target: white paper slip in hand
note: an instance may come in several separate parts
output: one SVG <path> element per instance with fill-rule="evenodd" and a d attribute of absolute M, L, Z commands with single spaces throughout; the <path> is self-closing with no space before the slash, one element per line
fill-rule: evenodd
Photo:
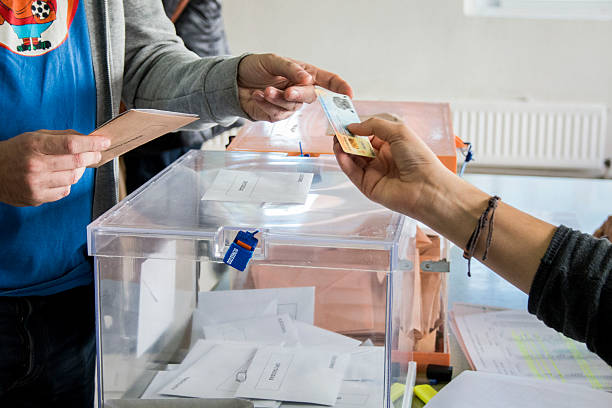
<path fill-rule="evenodd" d="M 213 183 L 203 195 L 202 200 L 209 201 L 242 202 L 252 203 L 289 204 L 305 204 L 313 179 L 313 173 L 270 172 L 266 171 L 252 172 L 220 169 Z"/>
<path fill-rule="evenodd" d="M 350 355 L 335 353 L 317 349 L 287 348 L 275 346 L 259 348 L 249 367 L 246 381 L 239 385 L 236 397 L 247 398 L 268 399 L 292 402 L 300 402 L 332 406 L 336 403 L 344 375 L 350 359 Z"/>

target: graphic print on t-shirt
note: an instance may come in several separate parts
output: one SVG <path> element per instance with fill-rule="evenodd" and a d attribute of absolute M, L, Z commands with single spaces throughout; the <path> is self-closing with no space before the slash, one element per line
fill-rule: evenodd
<path fill-rule="evenodd" d="M 53 50 L 63 43 L 66 38 L 77 8 L 78 0 L 0 0 L 0 46 L 8 49 L 15 53 L 26 56 L 38 56 Z"/>

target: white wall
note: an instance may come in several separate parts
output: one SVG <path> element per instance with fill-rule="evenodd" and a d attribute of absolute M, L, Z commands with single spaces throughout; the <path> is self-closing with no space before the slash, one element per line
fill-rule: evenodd
<path fill-rule="evenodd" d="M 502 19 L 464 17 L 461 0 L 306 0 L 224 0 L 225 21 L 233 53 L 248 51 L 270 51 L 311 62 L 339 73 L 352 84 L 358 99 L 419 100 L 517 100 L 602 103 L 612 108 L 612 22 Z M 611 124 L 609 137 L 612 141 Z"/>

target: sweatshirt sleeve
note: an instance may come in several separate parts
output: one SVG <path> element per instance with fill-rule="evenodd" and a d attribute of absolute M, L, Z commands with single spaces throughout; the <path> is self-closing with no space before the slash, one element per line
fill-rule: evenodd
<path fill-rule="evenodd" d="M 171 110 L 198 114 L 202 119 L 196 123 L 218 123 L 228 126 L 238 117 L 249 117 L 241 108 L 238 93 L 237 78 L 238 66 L 244 55 L 237 57 L 222 56 L 201 58 L 194 53 L 186 49 L 181 39 L 177 36 L 173 25 L 165 14 L 161 2 L 152 2 L 144 0 L 126 0 L 124 4 L 125 22 L 125 62 L 123 82 L 122 98 L 128 107 L 149 108 Z"/>
<path fill-rule="evenodd" d="M 549 326 L 569 337 L 585 343 L 590 350 L 597 354 L 612 366 L 612 244 L 606 239 L 597 239 L 592 236 L 560 226 L 556 231 L 549 247 L 540 264 L 529 293 L 528 310 Z"/>

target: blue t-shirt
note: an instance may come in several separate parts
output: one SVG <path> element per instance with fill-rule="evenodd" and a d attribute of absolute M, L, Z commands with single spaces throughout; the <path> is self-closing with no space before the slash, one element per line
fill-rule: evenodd
<path fill-rule="evenodd" d="M 32 0 L 16 2 L 0 1 L 0 80 L 2 84 L 0 107 L 4 121 L 0 129 L 0 140 L 6 140 L 25 132 L 46 129 L 58 130 L 73 129 L 84 134 L 90 133 L 95 128 L 96 108 L 96 91 L 86 16 L 83 3 L 78 0 Z M 94 172 L 88 168 L 78 183 L 72 186 L 70 195 L 61 200 L 36 207 L 15 207 L 0 202 L 0 296 L 48 295 L 90 283 L 93 279 L 91 262 L 86 253 L 86 227 L 91 220 Z M 22 3 L 29 3 L 25 8 Z"/>

